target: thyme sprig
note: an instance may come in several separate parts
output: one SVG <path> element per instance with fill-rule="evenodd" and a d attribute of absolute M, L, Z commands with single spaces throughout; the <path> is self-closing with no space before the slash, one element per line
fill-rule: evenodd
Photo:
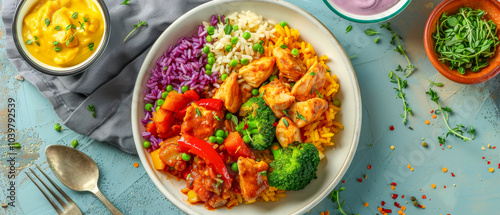
<path fill-rule="evenodd" d="M 337 205 L 337 209 L 344 215 L 348 215 L 343 209 L 342 207 L 344 206 L 345 202 L 340 196 L 340 191 L 341 193 L 344 189 L 345 191 L 345 187 L 341 187 L 341 188 L 337 190 L 335 188 L 332 192 L 330 196 L 330 200 L 331 199 L 333 203 Z M 353 213 L 352 215 L 354 215 Z"/>
<path fill-rule="evenodd" d="M 400 77 L 396 75 L 393 71 L 390 71 L 389 74 L 389 78 L 392 83 L 396 83 L 398 84 L 398 88 L 393 88 L 398 91 L 398 97 L 402 99 L 403 103 L 403 106 L 404 114 L 399 115 L 403 118 L 403 124 L 406 124 L 407 122 L 408 115 L 412 115 L 412 110 L 409 106 L 405 99 L 405 93 L 403 93 L 403 88 L 404 90 L 407 86 L 407 82 L 406 80 L 402 81 Z"/>
<path fill-rule="evenodd" d="M 126 37 L 123 41 L 124 42 L 128 39 L 131 34 L 140 27 L 143 26 L 147 26 L 147 23 L 140 20 L 139 19 L 139 24 L 136 24 L 135 23 L 134 28 Z"/>

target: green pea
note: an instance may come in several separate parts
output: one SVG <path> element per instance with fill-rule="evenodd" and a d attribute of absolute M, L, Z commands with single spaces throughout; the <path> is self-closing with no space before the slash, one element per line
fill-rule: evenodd
<path fill-rule="evenodd" d="M 186 153 L 182 153 L 181 157 L 184 161 L 188 161 L 192 158 L 191 157 L 190 155 Z"/>
<path fill-rule="evenodd" d="M 243 136 L 243 141 L 248 144 L 249 143 L 251 142 L 250 137 L 248 135 L 244 135 L 246 136 Z"/>
<path fill-rule="evenodd" d="M 169 92 L 166 91 L 161 94 L 162 99 L 165 99 L 168 95 Z"/>
<path fill-rule="evenodd" d="M 242 58 L 240 62 L 242 65 L 247 65 L 249 63 L 249 59 L 245 58 Z"/>
<path fill-rule="evenodd" d="M 166 88 L 167 92 L 169 92 L 173 90 L 173 86 L 172 85 L 168 85 Z"/>
<path fill-rule="evenodd" d="M 278 77 L 275 75 L 271 75 L 273 76 L 270 76 L 269 80 L 272 81 Z"/>
<path fill-rule="evenodd" d="M 212 76 L 212 71 L 210 70 L 206 70 L 205 73 L 210 76 L 211 74 Z"/>
<path fill-rule="evenodd" d="M 257 44 L 254 44 L 252 48 L 253 48 L 254 51 L 258 51 L 260 49 L 261 45 L 259 43 L 255 43 Z"/>
<path fill-rule="evenodd" d="M 217 142 L 218 144 L 222 144 L 224 142 L 224 138 L 222 137 L 216 137 Z"/>
<path fill-rule="evenodd" d="M 228 52 L 230 52 L 232 49 L 232 45 L 226 45 L 225 47 L 225 51 Z"/>
<path fill-rule="evenodd" d="M 208 46 L 204 46 L 202 51 L 206 54 L 208 54 L 210 52 L 210 48 Z"/>
<path fill-rule="evenodd" d="M 229 64 L 232 68 L 233 67 L 237 66 L 238 62 L 237 60 L 233 59 L 232 59 Z"/>
<path fill-rule="evenodd" d="M 181 92 L 183 93 L 187 91 L 188 89 L 189 91 L 189 86 L 186 85 L 181 87 Z"/>
<path fill-rule="evenodd" d="M 238 166 L 236 162 L 231 165 L 231 169 L 236 172 L 238 171 Z"/>
<path fill-rule="evenodd" d="M 161 107 L 162 106 L 157 106 L 155 110 L 157 113 Z"/>
<path fill-rule="evenodd" d="M 215 136 L 218 137 L 224 137 L 224 131 L 222 130 L 218 130 L 215 132 Z"/>
<path fill-rule="evenodd" d="M 246 31 L 248 32 L 244 32 L 243 34 L 243 38 L 246 39 L 246 40 L 250 38 L 251 36 L 250 32 Z"/>
<path fill-rule="evenodd" d="M 259 90 L 258 89 L 254 89 L 251 91 L 252 95 L 257 96 L 259 94 Z"/>
<path fill-rule="evenodd" d="M 145 148 L 149 148 L 151 145 L 150 141 L 144 141 L 143 146 Z"/>
<path fill-rule="evenodd" d="M 292 49 L 291 53 L 293 54 L 291 55 L 297 56 L 299 53 L 298 49 L 294 48 L 295 49 Z"/>
<path fill-rule="evenodd" d="M 233 45 L 237 44 L 238 40 L 238 37 L 232 37 L 231 40 L 231 44 Z"/>
<path fill-rule="evenodd" d="M 217 140 L 215 136 L 210 136 L 209 139 L 210 142 L 213 143 L 217 142 Z"/>
<path fill-rule="evenodd" d="M 258 51 L 260 54 L 264 54 L 265 50 L 263 46 L 261 45 L 258 50 Z"/>
<path fill-rule="evenodd" d="M 231 120 L 232 116 L 232 114 L 230 113 L 226 113 L 225 117 L 226 117 L 227 120 Z"/>
<path fill-rule="evenodd" d="M 208 57 L 207 62 L 208 64 L 213 65 L 215 62 L 215 58 L 213 57 Z"/>
<path fill-rule="evenodd" d="M 164 100 L 162 99 L 158 99 L 156 103 L 158 105 L 156 106 L 161 106 L 164 102 Z"/>
<path fill-rule="evenodd" d="M 153 106 L 151 103 L 149 103 L 145 105 L 145 109 L 148 111 L 151 111 Z"/>
<path fill-rule="evenodd" d="M 214 26 L 210 26 L 207 28 L 207 32 L 209 35 L 213 35 L 215 30 L 215 27 Z"/>
<path fill-rule="evenodd" d="M 283 27 L 287 26 L 287 22 L 284 21 L 279 24 Z"/>
<path fill-rule="evenodd" d="M 223 74 L 221 77 L 221 80 L 224 81 L 227 79 L 228 75 L 227 74 Z"/>
<path fill-rule="evenodd" d="M 208 42 L 212 42 L 213 40 L 212 36 L 208 35 L 206 38 L 207 43 Z"/>
<path fill-rule="evenodd" d="M 206 70 L 212 70 L 212 65 L 210 64 L 206 64 L 205 67 Z"/>
<path fill-rule="evenodd" d="M 333 105 L 338 106 L 336 107 L 340 107 L 341 103 L 340 100 L 336 99 L 333 101 Z"/>
<path fill-rule="evenodd" d="M 208 53 L 207 57 L 210 58 L 210 57 L 214 57 L 214 53 L 213 52 L 209 52 L 211 53 Z"/>
<path fill-rule="evenodd" d="M 236 31 L 240 28 L 239 27 L 238 25 L 234 25 L 233 28 L 234 31 Z"/>

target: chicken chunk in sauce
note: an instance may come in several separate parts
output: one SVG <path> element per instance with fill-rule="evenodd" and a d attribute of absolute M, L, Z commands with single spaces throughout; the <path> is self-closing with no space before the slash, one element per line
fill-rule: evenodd
<path fill-rule="evenodd" d="M 299 128 L 301 128 L 314 121 L 318 119 L 328 108 L 328 103 L 326 100 L 319 98 L 314 98 L 303 102 L 296 102 L 290 106 L 288 113 L 290 117 Z"/>
<path fill-rule="evenodd" d="M 181 126 L 181 133 L 185 134 L 189 134 L 194 136 L 203 140 L 207 140 L 214 132 L 216 128 L 220 128 L 223 122 L 216 119 L 216 116 L 222 119 L 224 114 L 222 112 L 209 110 L 203 107 L 196 104 L 197 103 L 192 103 L 186 110 L 186 114 L 184 118 L 183 122 Z"/>
<path fill-rule="evenodd" d="M 296 81 L 300 79 L 306 72 L 306 67 L 302 61 L 297 57 L 294 57 L 289 49 L 284 49 L 280 47 L 277 47 L 273 49 L 273 56 L 276 57 L 276 63 L 279 70 L 280 71 L 279 76 L 280 79 L 287 78 L 291 81 L 295 82 Z"/>
<path fill-rule="evenodd" d="M 285 116 L 285 117 L 281 118 L 276 128 L 276 136 L 278 141 L 282 147 L 288 147 L 288 145 L 296 141 L 302 142 L 301 134 L 300 132 L 300 128 L 289 118 Z"/>
<path fill-rule="evenodd" d="M 295 101 L 295 97 L 291 94 L 288 88 L 283 85 L 282 81 L 278 79 L 274 79 L 273 81 L 266 85 L 260 88 L 259 93 L 262 94 L 263 92 L 263 98 L 268 106 L 271 108 L 277 118 L 280 118 L 284 116 L 283 110 L 287 109 Z"/>
<path fill-rule="evenodd" d="M 241 191 L 243 197 L 247 202 L 251 202 L 255 201 L 259 194 L 263 191 L 269 187 L 269 185 L 267 181 L 267 177 L 262 174 L 263 171 L 268 171 L 269 165 L 263 161 L 257 162 L 252 159 L 243 157 L 239 157 L 238 161 L 237 161 L 239 173 L 239 183 Z"/>
<path fill-rule="evenodd" d="M 241 82 L 243 83 L 240 83 L 240 87 L 241 95 L 242 104 L 243 104 L 247 101 L 252 97 L 252 93 L 251 92 L 254 88 L 252 86 L 245 82 Z"/>
<path fill-rule="evenodd" d="M 182 152 L 180 152 L 177 142 L 179 138 L 179 136 L 175 137 L 173 137 L 165 140 L 160 143 L 160 151 L 159 156 L 162 161 L 167 165 L 171 167 L 174 167 L 175 170 L 181 171 L 185 169 L 186 167 L 186 161 L 182 160 Z"/>
<path fill-rule="evenodd" d="M 259 87 L 266 79 L 268 79 L 272 72 L 276 61 L 274 57 L 262 57 L 260 58 L 261 59 L 255 60 L 249 64 L 240 68 L 239 72 L 239 76 L 243 78 L 249 85 L 255 88 Z"/>
<path fill-rule="evenodd" d="M 309 99 L 317 97 L 317 94 L 322 90 L 324 85 L 326 81 L 326 68 L 321 63 L 315 62 L 304 76 L 297 81 L 293 87 L 291 92 L 294 97 L 299 101 L 305 101 Z"/>
<path fill-rule="evenodd" d="M 224 104 L 227 110 L 232 113 L 236 113 L 239 109 L 242 103 L 240 88 L 237 81 L 237 75 L 236 73 L 232 73 L 221 85 L 212 98 L 224 100 Z"/>

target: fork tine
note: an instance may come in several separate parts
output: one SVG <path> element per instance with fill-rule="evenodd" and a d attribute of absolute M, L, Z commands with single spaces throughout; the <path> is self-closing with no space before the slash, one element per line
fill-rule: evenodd
<path fill-rule="evenodd" d="M 29 178 L 38 188 L 49 202 L 51 204 L 58 214 L 62 214 L 62 212 L 59 208 L 49 197 L 46 193 L 35 181 L 29 174 L 28 172 L 25 172 L 26 174 Z"/>
<path fill-rule="evenodd" d="M 66 203 L 56 194 L 53 191 L 53 190 L 48 187 L 43 180 L 40 179 L 39 176 L 35 173 L 33 169 L 30 169 L 30 170 L 32 173 L 44 186 L 53 196 L 60 204 L 64 209 L 66 207 Z"/>
<path fill-rule="evenodd" d="M 54 182 L 51 178 L 46 175 L 39 166 L 35 163 L 36 169 L 37 167 L 40 171 L 49 181 L 64 198 L 71 204 L 73 204 L 74 203 L 72 199 L 55 183 Z"/>

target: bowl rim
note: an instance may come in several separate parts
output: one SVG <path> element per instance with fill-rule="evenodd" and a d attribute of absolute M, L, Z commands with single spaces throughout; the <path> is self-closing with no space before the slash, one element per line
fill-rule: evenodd
<path fill-rule="evenodd" d="M 60 71 L 56 71 L 45 67 L 37 63 L 30 58 L 27 53 L 25 53 L 19 40 L 17 36 L 17 22 L 23 19 L 19 19 L 18 15 L 23 7 L 29 0 L 22 0 L 18 5 L 14 14 L 14 19 L 12 25 L 12 31 L 15 47 L 16 45 L 17 50 L 21 56 L 30 66 L 39 71 L 46 74 L 56 76 L 66 76 L 75 75 L 83 72 L 98 61 L 104 52 L 107 47 L 109 40 L 111 32 L 110 16 L 106 5 L 103 0 L 94 0 L 99 6 L 102 10 L 105 24 L 105 29 L 103 37 L 100 44 L 98 52 L 90 56 L 90 59 L 86 60 L 79 64 L 72 66 L 72 69 L 64 69 L 64 68 Z"/>
<path fill-rule="evenodd" d="M 447 66 L 437 59 L 437 53 L 434 51 L 432 34 L 434 30 L 431 27 L 441 15 L 443 13 L 446 6 L 451 3 L 461 1 L 459 0 L 443 0 L 434 8 L 426 22 L 424 33 L 423 41 L 426 54 L 429 60 L 440 74 L 452 81 L 463 84 L 477 84 L 482 83 L 489 80 L 493 78 L 500 73 L 500 64 L 498 65 L 489 72 L 484 74 L 483 76 L 471 78 L 466 76 L 458 76 L 451 74 L 457 70 L 449 70 Z M 498 6 L 500 12 L 500 2 L 497 1 L 487 0 Z M 500 23 L 494 23 L 500 26 Z"/>
<path fill-rule="evenodd" d="M 404 0 L 406 1 L 399 9 L 392 13 L 386 16 L 380 18 L 372 19 L 370 18 L 373 16 L 381 14 L 386 11 L 384 11 L 380 13 L 367 16 L 366 15 L 367 19 L 359 19 L 353 18 L 339 11 L 333 7 L 329 1 L 330 0 L 323 0 L 324 4 L 332 11 L 339 16 L 347 20 L 359 23 L 376 23 L 385 21 L 390 19 L 394 17 L 403 11 L 411 2 L 411 0 Z"/>
<path fill-rule="evenodd" d="M 154 63 L 154 55 L 159 51 L 164 51 L 159 49 L 162 42 L 160 39 L 165 38 L 171 31 L 171 26 L 179 24 L 178 21 L 190 16 L 200 10 L 213 5 L 222 5 L 229 2 L 262 2 L 276 4 L 297 12 L 308 18 L 311 22 L 315 22 L 324 27 L 324 31 L 329 32 L 332 41 L 338 47 L 343 60 L 347 68 L 352 84 L 354 99 L 354 113 L 355 117 L 352 138 L 352 144 L 348 150 L 347 155 L 340 168 L 339 174 L 331 180 L 327 188 L 319 193 L 313 200 L 309 202 L 303 207 L 296 210 L 291 214 L 301 214 L 320 203 L 342 179 L 353 160 L 358 144 L 360 137 L 362 120 L 362 106 L 361 95 L 358 81 L 352 65 L 345 51 L 333 34 L 329 31 L 327 27 L 312 15 L 301 8 L 288 2 L 281 0 L 219 0 L 205 3 L 185 13 L 169 26 L 158 38 L 149 51 L 142 64 L 134 86 L 131 110 L 132 131 L 135 144 L 141 162 L 149 162 L 144 164 L 146 172 L 157 188 L 168 200 L 185 213 L 190 214 L 197 214 L 197 212 L 190 208 L 185 203 L 180 201 L 164 188 L 164 184 L 158 178 L 153 168 L 146 168 L 146 166 L 151 166 L 141 141 L 142 137 L 139 129 L 138 106 L 141 93 L 142 84 L 147 74 L 150 63 Z"/>

